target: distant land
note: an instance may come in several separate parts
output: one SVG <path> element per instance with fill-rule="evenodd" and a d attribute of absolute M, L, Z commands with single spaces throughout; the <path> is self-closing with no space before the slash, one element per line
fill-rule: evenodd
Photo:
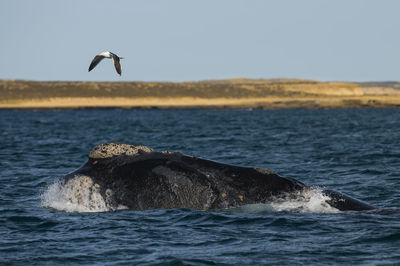
<path fill-rule="evenodd" d="M 314 109 L 321 108 L 395 108 L 400 107 L 400 82 L 321 82 L 309 80 L 293 79 L 239 79 L 208 80 L 191 82 L 77 82 L 55 81 L 0 80 L 0 108 L 93 108 L 97 107 L 104 108 L 108 107 L 129 108 L 255 108 L 265 109 L 306 108 Z"/>

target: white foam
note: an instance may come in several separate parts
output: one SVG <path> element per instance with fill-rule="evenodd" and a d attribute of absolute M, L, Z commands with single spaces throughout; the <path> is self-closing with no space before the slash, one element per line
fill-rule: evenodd
<path fill-rule="evenodd" d="M 236 212 L 244 212 L 248 213 L 261 212 L 276 212 L 285 211 L 305 213 L 339 213 L 340 211 L 335 208 L 330 206 L 327 202 L 331 198 L 323 193 L 321 189 L 317 188 L 308 188 L 301 191 L 293 193 L 288 194 L 284 197 L 276 198 L 269 203 L 261 204 L 250 204 L 246 205 L 236 208 L 231 209 L 231 211 Z"/>
<path fill-rule="evenodd" d="M 289 211 L 305 213 L 339 213 L 339 210 L 331 206 L 327 203 L 331 198 L 323 193 L 321 189 L 312 187 L 312 188 L 303 189 L 303 190 L 296 193 L 291 193 L 286 197 L 281 199 L 277 199 L 270 204 L 272 208 L 276 211 Z"/>
<path fill-rule="evenodd" d="M 90 177 L 82 175 L 78 175 L 64 183 L 58 182 L 51 184 L 41 196 L 41 207 L 47 207 L 62 211 L 71 212 L 104 212 L 114 210 L 105 202 L 107 202 L 100 193 L 100 186 L 94 183 Z M 124 205 L 116 209 L 125 209 Z M 105 194 L 112 195 L 111 191 Z"/>

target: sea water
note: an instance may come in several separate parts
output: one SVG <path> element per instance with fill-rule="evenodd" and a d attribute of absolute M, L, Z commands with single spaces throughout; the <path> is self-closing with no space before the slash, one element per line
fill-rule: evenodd
<path fill-rule="evenodd" d="M 157 264 L 198 265 L 321 264 L 400 264 L 400 109 L 298 110 L 148 110 L 93 109 L 86 110 L 0 110 L 0 264 L 32 265 L 83 264 L 116 265 L 152 265 Z M 257 204 L 219 211 L 202 211 L 186 209 L 135 211 L 124 209 L 108 210 L 101 197 L 93 195 L 79 202 L 73 200 L 73 186 L 63 187 L 58 182 L 61 177 L 85 163 L 91 147 L 104 142 L 117 142 L 148 146 L 156 150 L 180 151 L 186 154 L 235 165 L 269 168 L 282 176 L 295 178 L 313 187 L 300 195 L 268 204 Z M 379 212 L 341 212 L 325 203 L 327 198 L 321 193 L 321 189 L 334 189 L 381 208 Z"/>

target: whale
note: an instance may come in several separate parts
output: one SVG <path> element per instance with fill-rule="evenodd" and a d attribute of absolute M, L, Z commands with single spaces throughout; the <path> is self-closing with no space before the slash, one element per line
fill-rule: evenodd
<path fill-rule="evenodd" d="M 115 210 L 120 206 L 132 210 L 187 208 L 199 210 L 219 210 L 239 207 L 250 204 L 270 203 L 278 199 L 289 198 L 312 187 L 305 184 L 293 178 L 280 176 L 271 170 L 264 168 L 235 166 L 184 154 L 179 152 L 161 151 L 156 151 L 146 146 L 110 142 L 100 144 L 92 148 L 89 153 L 88 160 L 78 169 L 66 175 L 60 179 L 60 184 L 65 187 L 73 188 L 75 194 L 72 198 L 77 204 L 87 199 L 99 198 L 108 209 Z M 376 207 L 342 193 L 332 190 L 321 190 L 327 199 L 326 204 L 341 211 L 367 211 L 376 209 Z"/>

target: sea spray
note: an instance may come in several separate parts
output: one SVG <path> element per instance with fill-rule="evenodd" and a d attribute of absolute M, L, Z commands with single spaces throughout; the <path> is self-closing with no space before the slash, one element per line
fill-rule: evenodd
<path fill-rule="evenodd" d="M 275 199 L 270 205 L 276 211 L 289 211 L 305 213 L 337 213 L 341 211 L 331 206 L 326 202 L 330 200 L 330 197 L 324 194 L 322 189 L 315 187 L 310 187 L 297 192 L 293 192 L 287 195 L 287 197 Z"/>
<path fill-rule="evenodd" d="M 79 175 L 65 182 L 61 181 L 51 184 L 41 196 L 41 204 L 43 207 L 47 207 L 62 211 L 71 212 L 104 212 L 114 210 L 108 203 L 107 196 L 112 194 L 112 191 L 106 189 L 105 198 L 100 194 L 100 186 L 94 183 L 90 177 L 82 175 Z M 124 209 L 124 206 L 118 206 L 118 209 Z"/>
<path fill-rule="evenodd" d="M 304 213 L 337 213 L 341 212 L 336 208 L 332 207 L 327 203 L 331 198 L 323 193 L 322 189 L 315 187 L 309 187 L 311 188 L 306 188 L 300 191 L 288 193 L 283 197 L 278 197 L 274 198 L 271 202 L 265 203 L 249 204 L 241 206 L 242 207 L 228 209 L 229 212 L 240 213 L 274 212 L 279 212 L 284 211 Z"/>

